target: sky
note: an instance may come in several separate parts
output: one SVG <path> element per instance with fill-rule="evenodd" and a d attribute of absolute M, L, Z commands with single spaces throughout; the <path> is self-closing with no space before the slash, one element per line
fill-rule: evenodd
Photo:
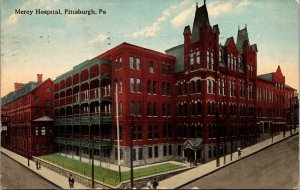
<path fill-rule="evenodd" d="M 51 78 L 53 80 L 58 76 L 70 70 L 75 66 L 104 52 L 124 42 L 163 52 L 167 49 L 183 43 L 183 30 L 186 25 L 192 26 L 197 2 L 199 6 L 203 6 L 203 0 L 111 0 L 0 0 L 1 6 L 1 98 L 14 89 L 14 82 L 26 83 L 30 81 L 36 81 L 36 74 L 43 73 L 43 79 Z M 275 72 L 279 64 L 286 79 L 286 83 L 299 91 L 299 47 L 298 26 L 299 22 L 298 11 L 299 0 L 206 0 L 207 7 L 211 26 L 218 24 L 220 32 L 220 41 L 223 45 L 228 37 L 233 36 L 236 41 L 238 26 L 242 29 L 247 24 L 248 33 L 251 44 L 257 44 L 258 50 L 258 74 Z M 64 14 L 64 9 L 75 10 L 93 10 L 98 14 L 88 15 L 84 14 L 78 15 Z M 35 9 L 46 10 L 56 10 L 61 9 L 62 15 L 35 14 Z M 34 10 L 33 15 L 23 14 L 16 14 L 16 10 Z M 98 13 L 102 8 L 102 14 Z"/>

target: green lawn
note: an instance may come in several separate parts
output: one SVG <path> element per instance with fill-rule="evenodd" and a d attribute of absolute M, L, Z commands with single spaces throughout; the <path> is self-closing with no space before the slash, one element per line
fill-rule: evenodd
<path fill-rule="evenodd" d="M 41 156 L 40 158 L 44 159 L 55 164 L 82 174 L 91 177 L 91 164 L 86 163 L 76 160 L 57 155 L 52 154 L 52 155 Z M 138 178 L 146 176 L 148 176 L 178 169 L 184 167 L 182 166 L 169 163 L 164 163 L 166 164 L 155 165 L 157 166 L 151 166 L 134 170 L 134 178 Z M 95 173 L 94 174 L 96 180 L 103 182 L 107 184 L 115 186 L 120 183 L 118 170 L 116 171 L 105 168 L 98 166 L 94 166 Z M 122 181 L 125 181 L 130 179 L 130 171 L 125 171 L 127 172 L 122 172 L 121 177 L 122 175 Z"/>

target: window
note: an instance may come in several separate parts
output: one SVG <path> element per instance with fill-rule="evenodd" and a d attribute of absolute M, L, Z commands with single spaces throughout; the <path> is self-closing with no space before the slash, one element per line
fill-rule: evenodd
<path fill-rule="evenodd" d="M 170 66 L 170 65 L 163 62 L 162 65 L 162 74 L 169 75 L 170 73 L 170 69 L 171 71 Z"/>
<path fill-rule="evenodd" d="M 177 89 L 177 93 L 178 95 L 182 95 L 181 83 L 178 83 Z"/>
<path fill-rule="evenodd" d="M 152 130 L 152 126 L 150 124 L 148 127 L 148 139 L 152 139 L 152 135 L 153 131 Z"/>
<path fill-rule="evenodd" d="M 200 65 L 200 52 L 201 51 L 197 50 L 196 55 L 196 64 Z"/>
<path fill-rule="evenodd" d="M 41 128 L 41 135 L 44 136 L 46 135 L 46 128 L 47 127 L 43 126 Z"/>
<path fill-rule="evenodd" d="M 214 70 L 214 52 L 211 52 L 211 66 L 210 64 L 211 68 L 209 69 Z"/>
<path fill-rule="evenodd" d="M 197 104 L 197 114 L 200 115 L 202 114 L 202 104 L 203 103 L 199 102 Z"/>
<path fill-rule="evenodd" d="M 138 140 L 142 140 L 142 126 L 138 126 Z"/>
<path fill-rule="evenodd" d="M 136 127 L 135 126 L 131 126 L 131 130 L 132 140 L 136 140 Z"/>
<path fill-rule="evenodd" d="M 157 116 L 157 103 L 153 103 L 153 116 Z"/>
<path fill-rule="evenodd" d="M 191 81 L 190 85 L 191 83 L 191 93 L 194 93 L 195 92 L 194 85 L 195 87 L 195 82 L 193 81 Z"/>
<path fill-rule="evenodd" d="M 150 61 L 149 65 L 150 67 L 150 73 L 154 73 L 154 62 Z"/>
<path fill-rule="evenodd" d="M 38 144 L 36 142 L 34 145 L 34 150 L 37 151 L 38 151 Z"/>
<path fill-rule="evenodd" d="M 166 95 L 167 94 L 166 89 L 167 91 L 166 87 L 166 83 L 164 82 L 162 82 L 162 95 Z"/>
<path fill-rule="evenodd" d="M 149 93 L 150 95 L 151 91 L 151 81 L 149 79 L 147 82 L 147 93 Z"/>
<path fill-rule="evenodd" d="M 119 60 L 119 68 L 123 67 L 122 66 L 122 57 L 120 57 Z"/>
<path fill-rule="evenodd" d="M 135 102 L 133 101 L 131 101 L 131 115 L 134 115 L 135 113 Z"/>
<path fill-rule="evenodd" d="M 187 94 L 187 84 L 188 83 L 184 82 L 184 94 Z"/>
<path fill-rule="evenodd" d="M 158 146 L 155 146 L 154 149 L 154 155 L 156 159 L 158 156 Z"/>
<path fill-rule="evenodd" d="M 220 48 L 219 53 L 219 62 L 223 61 L 222 60 L 222 52 Z"/>
<path fill-rule="evenodd" d="M 195 103 L 193 101 L 191 104 L 191 115 L 195 115 Z"/>
<path fill-rule="evenodd" d="M 148 158 L 152 158 L 153 157 L 152 154 L 152 147 L 148 147 Z"/>
<path fill-rule="evenodd" d="M 34 98 L 36 101 L 40 100 L 40 96 L 34 96 Z"/>
<path fill-rule="evenodd" d="M 207 89 L 208 87 L 207 91 L 208 93 L 212 93 L 211 90 L 212 86 L 211 85 L 211 81 L 209 80 L 207 80 Z"/>
<path fill-rule="evenodd" d="M 37 127 L 35 127 L 35 136 L 38 136 L 39 134 L 39 128 Z"/>
<path fill-rule="evenodd" d="M 137 87 L 136 88 L 137 92 L 141 92 L 141 79 L 138 78 L 136 82 L 137 83 Z"/>
<path fill-rule="evenodd" d="M 167 107 L 167 116 L 171 116 L 171 104 L 168 104 Z"/>
<path fill-rule="evenodd" d="M 141 116 L 142 114 L 142 103 L 140 102 L 138 102 L 137 107 L 138 105 L 137 110 L 137 115 Z"/>
<path fill-rule="evenodd" d="M 143 148 L 139 148 L 138 153 L 138 159 L 141 160 L 143 159 Z"/>
<path fill-rule="evenodd" d="M 133 92 L 134 92 L 134 78 L 130 78 L 130 91 Z"/>
<path fill-rule="evenodd" d="M 191 50 L 190 57 L 190 61 L 191 71 L 195 70 L 194 69 L 194 55 L 192 51 Z"/>
<path fill-rule="evenodd" d="M 157 94 L 157 82 L 155 81 L 153 81 L 153 94 Z"/>
<path fill-rule="evenodd" d="M 122 78 L 120 78 L 119 81 L 119 92 L 122 92 Z"/>
<path fill-rule="evenodd" d="M 163 147 L 163 156 L 167 156 L 167 146 L 165 144 Z"/>
<path fill-rule="evenodd" d="M 165 116 L 166 114 L 166 106 L 164 102 L 162 105 L 162 116 Z"/>
<path fill-rule="evenodd" d="M 158 126 L 156 124 L 154 127 L 154 138 L 157 139 L 158 137 Z"/>
<path fill-rule="evenodd" d="M 207 53 L 207 66 L 208 70 L 209 68 L 210 62 L 209 64 L 210 60 L 210 54 L 208 50 Z"/>
<path fill-rule="evenodd" d="M 169 155 L 172 155 L 172 145 L 169 145 Z"/>
<path fill-rule="evenodd" d="M 167 83 L 167 95 L 168 95 L 172 94 L 170 92 L 170 83 Z"/>
<path fill-rule="evenodd" d="M 201 92 L 201 86 L 200 79 L 197 80 L 196 92 L 199 93 Z"/>
<path fill-rule="evenodd" d="M 181 145 L 178 145 L 177 150 L 177 155 L 180 156 L 181 156 Z"/>
<path fill-rule="evenodd" d="M 140 59 L 138 58 L 136 58 L 136 68 L 137 70 L 141 70 L 141 66 Z"/>
<path fill-rule="evenodd" d="M 152 115 L 151 114 L 151 102 L 148 102 L 147 113 L 148 116 Z"/>
<path fill-rule="evenodd" d="M 129 58 L 130 65 L 130 69 L 134 69 L 134 58 L 132 57 Z"/>
<path fill-rule="evenodd" d="M 119 102 L 119 115 L 122 115 L 123 114 L 122 103 L 123 102 Z"/>
<path fill-rule="evenodd" d="M 136 161 L 136 149 L 132 149 L 132 153 L 133 161 Z"/>

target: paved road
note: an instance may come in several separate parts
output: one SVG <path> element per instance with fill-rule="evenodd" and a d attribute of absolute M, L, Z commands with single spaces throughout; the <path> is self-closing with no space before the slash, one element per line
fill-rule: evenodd
<path fill-rule="evenodd" d="M 42 178 L 38 175 L 29 170 L 25 167 L 16 162 L 10 158 L 3 154 L 1 154 L 1 184 L 0 189 L 4 188 L 13 189 L 59 189 L 51 183 L 46 180 Z"/>
<path fill-rule="evenodd" d="M 297 187 L 299 177 L 299 163 L 298 159 L 299 151 L 298 143 L 299 135 L 296 135 L 282 142 L 281 142 L 251 156 L 241 160 L 233 164 L 210 175 L 193 182 L 181 188 L 190 189 L 194 187 L 202 189 L 217 189 L 221 188 L 230 189 L 241 189 L 245 188 L 256 189 L 256 188 L 263 189 L 289 189 Z"/>

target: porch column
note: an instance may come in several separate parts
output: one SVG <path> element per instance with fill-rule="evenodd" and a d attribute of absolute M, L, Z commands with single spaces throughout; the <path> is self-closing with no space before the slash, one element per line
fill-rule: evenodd
<path fill-rule="evenodd" d="M 195 154 L 195 160 L 196 162 L 197 154 L 197 150 L 194 150 Z"/>
<path fill-rule="evenodd" d="M 182 153 L 184 159 L 184 149 L 183 151 L 183 155 Z"/>

